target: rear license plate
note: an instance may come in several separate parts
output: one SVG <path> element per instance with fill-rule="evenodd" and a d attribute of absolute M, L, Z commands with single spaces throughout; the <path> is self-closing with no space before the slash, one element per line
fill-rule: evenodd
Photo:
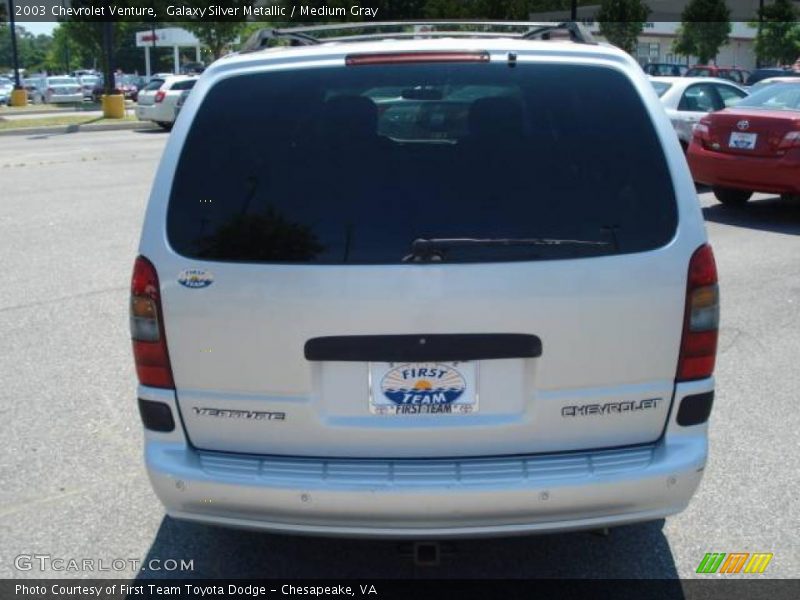
<path fill-rule="evenodd" d="M 729 141 L 729 146 L 733 148 L 750 150 L 755 148 L 757 139 L 757 134 L 753 133 L 732 132 Z"/>
<path fill-rule="evenodd" d="M 381 415 L 458 414 L 470 414 L 478 411 L 477 375 L 478 366 L 476 361 L 451 363 L 369 363 L 369 413 Z"/>

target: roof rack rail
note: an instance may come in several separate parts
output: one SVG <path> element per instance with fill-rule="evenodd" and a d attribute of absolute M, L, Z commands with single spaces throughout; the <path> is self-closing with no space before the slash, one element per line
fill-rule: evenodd
<path fill-rule="evenodd" d="M 345 41 L 349 42 L 385 39 L 400 39 L 446 37 L 475 37 L 479 38 L 510 37 L 529 40 L 538 39 L 551 39 L 552 33 L 565 32 L 573 42 L 588 44 L 596 43 L 586 27 L 580 23 L 571 21 L 555 22 L 445 20 L 427 20 L 423 21 L 404 21 L 364 22 L 303 26 L 287 28 L 265 28 L 254 33 L 243 46 L 239 53 L 253 52 L 269 47 L 271 41 L 287 41 L 289 45 L 311 45 L 329 42 Z"/>

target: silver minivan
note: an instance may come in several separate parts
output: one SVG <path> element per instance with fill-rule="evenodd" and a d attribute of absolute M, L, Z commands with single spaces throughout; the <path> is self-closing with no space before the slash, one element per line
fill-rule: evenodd
<path fill-rule="evenodd" d="M 154 181 L 132 279 L 131 324 L 147 467 L 153 487 L 171 516 L 186 520 L 283 532 L 408 538 L 489 535 L 599 528 L 665 517 L 685 509 L 701 479 L 706 460 L 719 313 L 716 269 L 695 190 L 680 145 L 651 85 L 634 60 L 619 49 L 594 43 L 579 26 L 532 24 L 517 30 L 469 35 L 438 23 L 426 32 L 324 37 L 325 27 L 272 31 L 295 44 L 259 50 L 271 38 L 256 36 L 253 50 L 219 60 L 203 73 L 176 121 Z"/>

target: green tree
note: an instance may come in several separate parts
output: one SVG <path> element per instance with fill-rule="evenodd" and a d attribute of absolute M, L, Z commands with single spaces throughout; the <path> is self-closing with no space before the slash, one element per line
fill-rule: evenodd
<path fill-rule="evenodd" d="M 46 35 L 35 36 L 26 30 L 24 26 L 17 24 L 15 28 L 20 69 L 25 69 L 29 72 L 38 72 L 47 68 L 47 56 L 53 39 Z M 0 67 L 3 71 L 11 70 L 12 66 L 11 35 L 9 26 L 2 24 L 0 28 Z"/>
<path fill-rule="evenodd" d="M 797 21 L 799 14 L 790 0 L 775 0 L 772 4 L 766 5 L 761 12 L 763 22 L 755 40 L 755 51 L 760 61 L 781 64 L 791 64 L 800 54 L 800 25 Z M 751 23 L 751 26 L 757 27 L 759 23 Z"/>
<path fill-rule="evenodd" d="M 725 44 L 731 31 L 730 12 L 724 0 L 691 0 L 682 13 L 682 23 L 677 32 L 677 37 L 673 44 L 673 51 L 678 54 L 689 56 L 697 56 L 701 63 L 707 63 L 717 55 L 721 46 Z"/>
<path fill-rule="evenodd" d="M 68 72 L 84 66 L 84 56 L 79 46 L 71 39 L 62 25 L 58 25 L 53 31 L 52 40 L 46 59 L 46 67 L 49 72 Z"/>
<path fill-rule="evenodd" d="M 179 25 L 194 34 L 197 39 L 207 48 L 210 53 L 213 60 L 219 58 L 238 40 L 242 37 L 247 24 L 242 21 L 225 21 L 213 22 L 198 20 L 189 22 L 181 23 Z"/>
<path fill-rule="evenodd" d="M 199 19 L 185 22 L 178 25 L 193 33 L 209 52 L 214 60 L 222 56 L 242 35 L 246 27 L 246 22 L 232 18 L 217 17 L 215 22 Z M 239 9 L 238 13 L 242 15 L 244 7 L 250 7 L 254 4 L 254 0 L 228 0 L 226 7 Z M 189 0 L 185 3 L 189 6 L 207 7 L 209 3 L 205 0 Z"/>
<path fill-rule="evenodd" d="M 644 24 L 651 9 L 640 0 L 602 0 L 600 9 L 595 19 L 600 23 L 600 32 L 609 42 L 631 54 L 635 54 L 639 36 L 643 30 Z"/>

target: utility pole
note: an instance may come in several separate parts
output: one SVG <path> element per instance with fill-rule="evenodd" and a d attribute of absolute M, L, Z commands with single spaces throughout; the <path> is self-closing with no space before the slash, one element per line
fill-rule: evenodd
<path fill-rule="evenodd" d="M 105 95 L 113 95 L 115 88 L 114 74 L 113 57 L 113 23 L 109 21 L 102 22 L 103 30 L 103 41 L 104 53 L 106 57 L 105 90 Z"/>
<path fill-rule="evenodd" d="M 20 82 L 19 73 L 18 51 L 17 46 L 15 19 L 15 5 L 13 0 L 9 0 L 9 9 L 10 31 L 11 39 L 12 63 L 14 72 L 15 86 L 16 90 L 22 87 Z"/>
<path fill-rule="evenodd" d="M 65 72 L 68 76 L 70 73 L 70 69 L 71 63 L 70 58 L 69 39 L 66 39 L 65 42 L 64 52 L 65 56 Z M 65 4 L 65 0 L 61 0 L 62 9 L 66 9 Z"/>
<path fill-rule="evenodd" d="M 757 39 L 761 39 L 763 23 L 764 0 L 759 0 L 758 26 L 757 33 Z M 758 54 L 756 57 L 756 67 L 759 68 L 762 66 L 761 62 L 761 58 Z"/>
<path fill-rule="evenodd" d="M 124 95 L 116 92 L 116 84 L 114 76 L 113 29 L 114 23 L 107 21 L 102 23 L 103 30 L 103 44 L 106 64 L 105 75 L 105 93 L 102 99 L 102 104 L 103 114 L 105 118 L 124 118 L 125 114 L 125 102 Z"/>
<path fill-rule="evenodd" d="M 576 22 L 577 20 L 577 4 L 578 0 L 571 0 L 571 21 Z"/>
<path fill-rule="evenodd" d="M 11 106 L 23 106 L 27 104 L 27 93 L 24 89 L 21 84 L 19 73 L 19 61 L 17 45 L 15 21 L 15 7 L 14 0 L 8 0 L 12 58 L 12 62 L 14 73 L 14 89 L 11 96 Z"/>

